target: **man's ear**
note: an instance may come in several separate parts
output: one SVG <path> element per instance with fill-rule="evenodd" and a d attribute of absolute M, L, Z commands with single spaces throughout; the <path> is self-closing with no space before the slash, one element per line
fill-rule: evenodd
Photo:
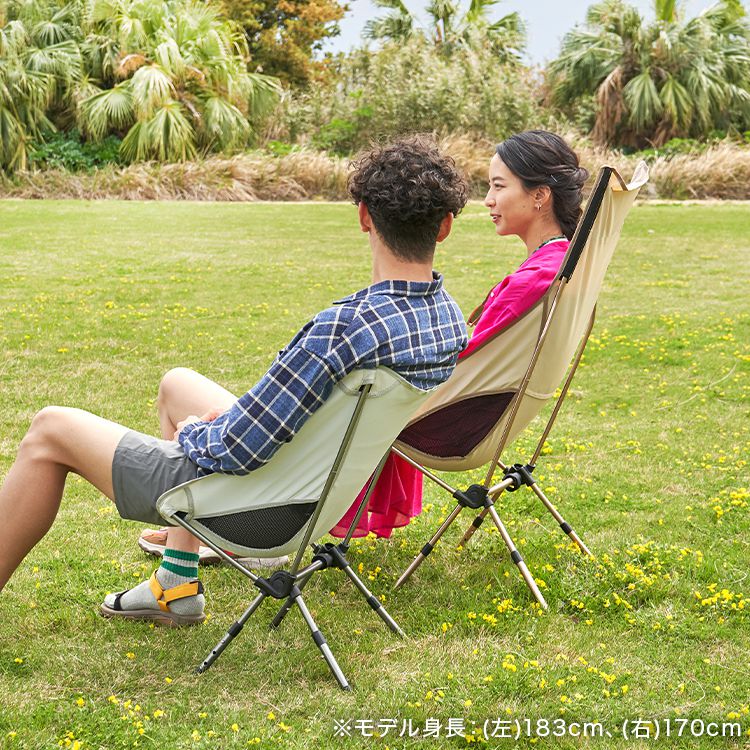
<path fill-rule="evenodd" d="M 451 231 L 454 218 L 454 216 L 452 213 L 448 213 L 441 222 L 436 240 L 437 242 L 441 242 L 448 237 Z"/>
<path fill-rule="evenodd" d="M 358 212 L 360 227 L 362 232 L 369 233 L 373 227 L 372 220 L 368 209 L 366 205 L 363 201 L 360 201 L 358 205 Z"/>

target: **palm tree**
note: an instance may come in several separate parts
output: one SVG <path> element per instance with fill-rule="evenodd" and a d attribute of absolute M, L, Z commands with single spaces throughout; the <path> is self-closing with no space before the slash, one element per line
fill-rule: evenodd
<path fill-rule="evenodd" d="M 655 21 L 647 25 L 637 10 L 622 0 L 605 0 L 589 8 L 584 27 L 574 29 L 564 37 L 560 56 L 549 65 L 548 81 L 552 103 L 566 108 L 593 94 L 595 103 L 595 118 L 592 135 L 600 144 L 642 146 L 650 143 L 659 147 L 672 137 L 704 136 L 714 129 L 725 129 L 736 123 L 747 123 L 750 112 L 750 32 L 740 0 L 720 0 L 694 18 L 686 19 L 681 0 L 654 0 Z"/>
<path fill-rule="evenodd" d="M 248 117 L 259 115 L 273 104 L 279 91 L 276 79 L 248 72 L 246 42 L 242 31 L 220 18 L 218 11 L 207 4 L 193 0 L 88 0 L 89 32 L 83 44 L 84 55 L 93 74 L 98 76 L 97 87 L 80 104 L 78 122 L 83 132 L 98 140 L 113 131 L 124 133 L 120 154 L 128 161 L 149 159 L 180 160 L 192 158 L 197 152 L 226 151 L 244 145 L 252 129 Z"/>
<path fill-rule="evenodd" d="M 0 28 L 0 168 L 9 171 L 27 168 L 30 143 L 48 130 L 55 128 L 49 116 L 57 108 L 63 107 L 65 101 L 77 91 L 81 79 L 82 61 L 76 44 L 72 37 L 71 15 L 68 8 L 54 8 L 50 11 L 40 2 L 12 3 L 3 8 L 4 23 Z"/>
<path fill-rule="evenodd" d="M 420 26 L 416 17 L 405 5 L 402 0 L 374 0 L 375 5 L 388 11 L 384 16 L 366 22 L 363 34 L 365 38 L 401 42 L 418 35 L 431 39 L 439 48 L 448 54 L 457 46 L 477 47 L 488 43 L 495 55 L 505 59 L 517 59 L 523 42 L 524 27 L 518 13 L 514 12 L 506 15 L 494 22 L 487 20 L 488 10 L 501 0 L 471 0 L 468 9 L 462 14 L 458 0 L 432 0 L 426 8 L 429 24 L 427 28 Z"/>
<path fill-rule="evenodd" d="M 128 161 L 147 159 L 176 160 L 191 158 L 199 152 L 222 151 L 244 146 L 251 131 L 251 119 L 265 113 L 275 102 L 279 91 L 277 79 L 248 72 L 247 48 L 243 32 L 220 18 L 218 11 L 200 0 L 72 0 L 63 6 L 55 0 L 0 0 L 0 169 L 8 171 L 27 168 L 31 143 L 57 128 L 66 129 L 76 126 L 87 136 L 97 141 L 114 132 L 124 137 L 120 153 Z"/>

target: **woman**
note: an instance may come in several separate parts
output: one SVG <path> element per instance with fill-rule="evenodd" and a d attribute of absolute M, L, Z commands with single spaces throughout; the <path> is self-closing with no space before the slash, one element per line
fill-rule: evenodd
<path fill-rule="evenodd" d="M 535 130 L 516 134 L 499 144 L 489 166 L 489 188 L 484 201 L 499 236 L 516 235 L 525 244 L 528 256 L 518 269 L 491 289 L 484 301 L 469 317 L 468 324 L 474 328 L 468 345 L 458 359 L 465 357 L 502 329 L 517 319 L 544 295 L 556 277 L 581 215 L 582 189 L 588 177 L 588 171 L 580 166 L 578 157 L 562 138 L 550 132 Z M 387 462 L 355 535 L 362 536 L 372 532 L 381 537 L 390 537 L 393 528 L 405 525 L 421 512 L 422 490 L 422 474 L 401 458 L 392 455 Z M 360 496 L 346 515 L 331 532 L 336 536 L 344 536 L 359 504 Z"/>
<path fill-rule="evenodd" d="M 489 188 L 484 201 L 499 236 L 516 235 L 525 244 L 528 256 L 519 268 L 492 288 L 483 303 L 468 319 L 473 328 L 469 345 L 459 357 L 465 357 L 503 328 L 518 318 L 544 295 L 556 277 L 581 214 L 582 189 L 589 172 L 580 166 L 578 157 L 560 137 L 550 132 L 535 130 L 516 134 L 499 144 L 489 166 Z M 380 537 L 389 538 L 394 528 L 406 525 L 422 511 L 422 474 L 401 458 L 391 455 L 388 460 L 354 536 L 363 536 L 371 532 Z M 143 548 L 155 554 L 161 554 L 166 532 L 145 530 L 139 542 Z M 351 508 L 331 532 L 335 536 L 344 537 L 361 499 L 361 493 Z M 210 549 L 201 548 L 205 560 L 214 554 Z"/>

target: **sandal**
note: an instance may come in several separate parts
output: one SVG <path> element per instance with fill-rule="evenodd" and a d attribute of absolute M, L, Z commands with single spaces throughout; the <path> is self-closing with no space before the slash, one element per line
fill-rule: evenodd
<path fill-rule="evenodd" d="M 159 609 L 144 608 L 140 609 L 124 610 L 121 604 L 121 598 L 128 590 L 121 591 L 116 594 L 112 608 L 105 603 L 100 606 L 100 611 L 103 616 L 110 618 L 117 618 L 147 620 L 163 625 L 174 627 L 199 624 L 207 618 L 204 613 L 193 615 L 179 615 L 169 610 L 169 603 L 176 600 L 204 593 L 203 583 L 196 579 L 171 588 L 165 589 L 159 584 L 154 571 L 149 581 L 150 588 L 157 602 Z"/>

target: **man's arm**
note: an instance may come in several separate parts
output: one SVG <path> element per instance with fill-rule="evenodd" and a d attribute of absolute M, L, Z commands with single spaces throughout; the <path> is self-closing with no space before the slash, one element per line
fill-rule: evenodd
<path fill-rule="evenodd" d="M 323 358 L 300 347 L 284 349 L 260 381 L 228 410 L 210 422 L 199 422 L 186 425 L 177 437 L 189 458 L 207 472 L 246 474 L 266 463 L 281 445 L 292 438 L 311 414 L 319 408 L 329 395 L 336 378 Z"/>

